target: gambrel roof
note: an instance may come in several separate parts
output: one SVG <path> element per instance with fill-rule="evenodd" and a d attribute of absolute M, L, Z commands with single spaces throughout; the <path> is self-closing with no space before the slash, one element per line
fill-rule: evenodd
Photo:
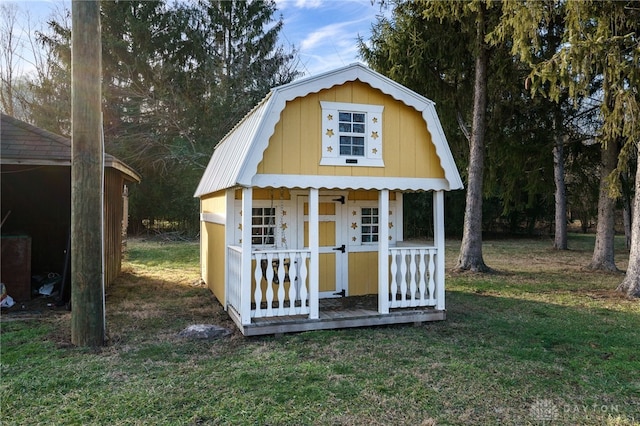
<path fill-rule="evenodd" d="M 61 136 L 37 127 L 2 113 L 0 121 L 0 164 L 45 166 L 71 166 L 71 141 L 67 138 Z M 105 153 L 104 159 L 105 167 L 110 167 L 118 170 L 130 181 L 140 182 L 140 177 L 132 168 L 113 156 Z"/>
<path fill-rule="evenodd" d="M 267 177 L 257 175 L 257 169 L 287 102 L 300 97 L 349 82 L 358 80 L 403 103 L 421 113 L 429 132 L 445 176 L 444 185 L 440 183 L 438 187 L 425 187 L 424 182 L 414 181 L 404 184 L 397 180 L 387 178 L 355 177 L 341 178 L 339 184 L 342 189 L 351 188 L 405 190 L 461 189 L 463 185 L 435 109 L 435 104 L 430 100 L 359 63 L 351 65 L 318 75 L 303 79 L 275 88 L 226 135 L 217 145 L 208 165 L 194 195 L 198 197 L 224 189 L 236 187 L 267 186 L 296 186 L 290 184 L 294 177 L 286 181 L 271 180 Z M 318 179 L 316 188 L 338 188 L 334 180 Z"/>

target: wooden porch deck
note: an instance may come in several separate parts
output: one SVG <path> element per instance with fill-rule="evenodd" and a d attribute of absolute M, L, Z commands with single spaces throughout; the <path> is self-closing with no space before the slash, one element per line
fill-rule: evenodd
<path fill-rule="evenodd" d="M 414 323 L 420 323 L 430 321 L 446 320 L 446 311 L 420 307 L 414 308 L 392 309 L 389 314 L 380 314 L 377 310 L 377 296 L 361 296 L 332 299 L 320 299 L 319 319 L 312 320 L 306 315 L 262 318 L 253 318 L 251 325 L 242 325 L 239 313 L 230 305 L 227 312 L 244 336 L 252 336 L 321 330 L 399 324 Z"/>

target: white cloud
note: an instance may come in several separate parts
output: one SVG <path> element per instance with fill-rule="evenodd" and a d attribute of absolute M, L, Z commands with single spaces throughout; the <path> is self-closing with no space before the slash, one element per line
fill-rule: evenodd
<path fill-rule="evenodd" d="M 349 21 L 332 24 L 321 27 L 312 32 L 305 38 L 301 41 L 300 46 L 301 50 L 311 50 L 316 48 L 323 44 L 344 45 L 348 44 L 350 45 L 354 44 L 357 34 L 350 29 L 354 27 L 362 20 L 357 21 Z"/>
<path fill-rule="evenodd" d="M 322 0 L 296 0 L 294 5 L 298 8 L 307 9 L 316 9 L 322 6 Z"/>
<path fill-rule="evenodd" d="M 281 11 L 287 9 L 295 8 L 296 9 L 317 9 L 327 5 L 323 0 L 275 0 L 276 5 L 277 9 Z"/>

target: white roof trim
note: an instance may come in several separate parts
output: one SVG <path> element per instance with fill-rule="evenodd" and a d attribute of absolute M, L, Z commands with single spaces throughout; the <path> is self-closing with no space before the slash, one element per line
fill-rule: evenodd
<path fill-rule="evenodd" d="M 448 189 L 461 189 L 463 185 L 441 126 L 433 102 L 386 77 L 369 69 L 361 64 L 357 63 L 315 76 L 299 80 L 273 89 L 262 102 L 239 123 L 218 145 L 195 193 L 196 197 L 238 185 L 248 187 L 252 185 L 257 172 L 257 167 L 261 160 L 287 101 L 352 81 L 358 80 L 421 112 L 429 130 L 448 183 Z M 436 189 L 427 187 L 417 189 Z M 394 189 L 411 189 L 398 187 Z"/>
<path fill-rule="evenodd" d="M 352 176 L 300 175 L 271 175 L 257 174 L 253 178 L 250 186 L 261 188 L 278 187 L 308 189 L 308 188 L 323 189 L 347 189 L 380 190 L 384 189 L 393 190 L 424 191 L 425 190 L 451 190 L 449 183 L 445 178 L 419 178 L 385 177 Z"/>

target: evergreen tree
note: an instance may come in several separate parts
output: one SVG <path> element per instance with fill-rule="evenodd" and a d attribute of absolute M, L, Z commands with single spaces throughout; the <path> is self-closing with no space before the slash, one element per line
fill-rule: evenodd
<path fill-rule="evenodd" d="M 36 32 L 36 39 L 46 53 L 44 63 L 36 70 L 36 74 L 28 83 L 29 98 L 25 100 L 25 107 L 31 122 L 35 125 L 57 134 L 69 137 L 71 136 L 71 15 L 69 10 L 65 10 L 62 19 L 48 21 L 50 32 L 46 33 L 40 31 Z"/>
<path fill-rule="evenodd" d="M 553 216 L 553 200 L 547 195 L 553 190 L 553 164 L 551 154 L 555 134 L 553 119 L 560 107 L 554 109 L 555 103 L 539 98 L 532 99 L 523 84 L 529 71 L 528 66 L 514 58 L 507 43 L 496 43 L 491 49 L 488 65 L 487 94 L 487 124 L 482 189 L 483 202 L 481 225 L 476 231 L 489 230 L 506 225 L 511 232 L 519 232 L 524 224 L 526 232 L 532 232 L 536 222 Z M 466 124 L 472 117 L 474 74 L 475 65 L 474 58 L 476 33 L 474 20 L 454 21 L 448 18 L 436 19 L 425 13 L 425 4 L 421 2 L 394 2 L 392 19 L 381 18 L 374 27 L 369 46 L 361 40 L 360 45 L 361 54 L 373 68 L 435 101 L 444 127 L 459 167 L 464 170 L 469 162 L 469 132 Z M 487 11 L 492 28 L 497 18 L 498 8 L 491 8 Z M 449 194 L 448 201 L 453 203 L 458 193 Z"/>
<path fill-rule="evenodd" d="M 541 93 L 556 99 L 565 91 L 574 100 L 589 96 L 594 87 L 598 88 L 600 121 L 597 137 L 602 146 L 602 161 L 596 244 L 590 268 L 617 270 L 614 261 L 613 197 L 620 194 L 620 177 L 628 168 L 636 154 L 640 132 L 637 113 L 639 109 L 640 55 L 638 32 L 640 28 L 640 11 L 634 2 L 606 1 L 572 1 L 552 3 L 554 7 L 563 7 L 566 28 L 563 43 L 551 58 L 535 66 L 531 75 L 533 93 Z M 509 1 L 505 3 L 503 20 L 513 34 L 515 52 L 530 60 L 532 47 L 539 47 L 540 25 L 549 20 L 549 8 L 538 2 Z M 624 282 L 635 282 L 631 287 L 637 289 L 639 279 L 637 275 Z"/>
<path fill-rule="evenodd" d="M 103 98 L 105 145 L 108 151 L 129 164 L 141 173 L 143 181 L 131 190 L 131 224 L 160 219 L 197 230 L 197 202 L 192 195 L 216 143 L 275 85 L 287 83 L 298 75 L 295 69 L 295 52 L 287 52 L 278 43 L 278 36 L 283 24 L 282 19 L 274 22 L 275 5 L 274 1 L 201 1 L 197 3 L 179 3 L 169 6 L 166 2 L 134 0 L 125 2 L 104 1 L 101 5 L 103 33 Z M 40 40 L 54 52 L 51 63 L 56 73 L 39 81 L 33 88 L 36 100 L 31 109 L 36 124 L 62 134 L 69 134 L 52 120 L 63 117 L 67 124 L 70 112 L 69 95 L 69 28 L 52 20 L 50 24 L 51 34 L 40 35 Z"/>

